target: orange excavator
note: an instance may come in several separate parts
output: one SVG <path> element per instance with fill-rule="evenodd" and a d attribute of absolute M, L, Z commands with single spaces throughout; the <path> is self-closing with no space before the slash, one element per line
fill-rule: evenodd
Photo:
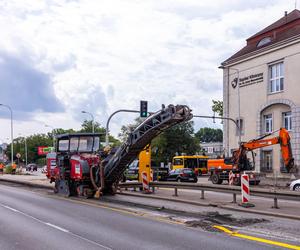
<path fill-rule="evenodd" d="M 260 180 L 258 175 L 252 171 L 255 169 L 254 160 L 255 152 L 254 154 L 253 150 L 277 144 L 280 144 L 282 157 L 284 164 L 286 168 L 287 172 L 290 172 L 294 165 L 294 159 L 292 153 L 290 141 L 290 137 L 288 131 L 284 128 L 280 128 L 279 130 L 269 134 L 267 134 L 259 138 L 254 139 L 247 142 L 242 142 L 237 150 L 233 150 L 232 157 L 220 159 L 212 159 L 208 160 L 208 171 L 210 174 L 210 180 L 215 184 L 221 184 L 225 180 L 229 181 L 229 172 L 233 172 L 233 185 L 240 185 L 240 179 L 241 173 L 245 172 L 249 174 L 250 184 L 259 184 Z M 271 138 L 265 138 L 271 135 L 279 131 L 279 135 L 275 137 Z M 249 158 L 249 152 L 252 156 L 253 161 L 251 162 Z"/>

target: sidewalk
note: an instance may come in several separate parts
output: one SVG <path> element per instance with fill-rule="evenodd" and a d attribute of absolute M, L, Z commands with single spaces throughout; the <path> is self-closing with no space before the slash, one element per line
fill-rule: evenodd
<path fill-rule="evenodd" d="M 38 175 L 34 174 L 26 175 L 28 174 L 17 175 L 19 174 L 14 175 L 8 174 L 3 174 L 5 175 L 0 175 L 0 184 L 2 180 L 3 181 L 8 181 L 8 182 L 24 184 L 30 186 L 38 187 L 43 188 L 52 188 L 54 187 L 54 183 L 50 184 L 49 180 L 47 178 L 44 174 Z"/>
<path fill-rule="evenodd" d="M 147 203 L 151 203 L 151 200 L 160 200 L 163 207 L 164 205 L 164 201 L 168 201 L 179 202 L 185 204 L 185 211 L 189 209 L 189 205 L 196 206 L 216 207 L 226 209 L 242 212 L 253 213 L 264 215 L 276 216 L 277 217 L 288 218 L 300 220 L 300 201 L 278 200 L 279 209 L 272 208 L 273 204 L 273 199 L 266 198 L 262 197 L 256 197 L 252 196 L 250 202 L 255 205 L 255 207 L 245 208 L 240 206 L 241 200 L 241 196 L 237 195 L 237 204 L 232 203 L 232 194 L 218 193 L 217 192 L 205 191 L 204 199 L 201 199 L 201 191 L 193 190 L 178 190 L 178 197 L 174 196 L 174 189 L 164 188 L 160 188 L 156 189 L 155 193 L 149 194 L 143 194 L 138 191 L 123 191 L 119 193 L 127 197 L 130 201 L 139 203 L 139 198 L 144 198 L 150 201 Z"/>

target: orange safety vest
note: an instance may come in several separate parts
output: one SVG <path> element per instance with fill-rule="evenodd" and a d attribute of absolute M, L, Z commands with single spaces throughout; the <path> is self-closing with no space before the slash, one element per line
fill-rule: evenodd
<path fill-rule="evenodd" d="M 0 165 L 0 170 L 3 170 L 4 167 L 2 163 Z"/>
<path fill-rule="evenodd" d="M 12 164 L 12 169 L 16 169 L 16 164 Z"/>

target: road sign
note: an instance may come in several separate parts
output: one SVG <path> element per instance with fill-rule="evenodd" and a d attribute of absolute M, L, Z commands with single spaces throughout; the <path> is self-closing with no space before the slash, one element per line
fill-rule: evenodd
<path fill-rule="evenodd" d="M 39 147 L 38 148 L 38 155 L 45 155 L 49 153 L 54 151 L 54 147 L 41 146 Z"/>
<path fill-rule="evenodd" d="M 22 156 L 21 155 L 20 153 L 17 153 L 16 156 L 18 159 Z"/>

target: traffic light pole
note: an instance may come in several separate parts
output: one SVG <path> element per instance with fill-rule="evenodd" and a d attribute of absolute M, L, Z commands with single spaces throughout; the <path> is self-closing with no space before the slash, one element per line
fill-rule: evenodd
<path fill-rule="evenodd" d="M 106 132 L 105 145 L 108 146 L 109 144 L 109 124 L 112 117 L 116 114 L 121 112 L 134 113 L 140 113 L 140 111 L 136 110 L 129 110 L 125 109 L 121 109 L 119 110 L 118 110 L 111 114 L 108 119 L 106 125 Z"/>

